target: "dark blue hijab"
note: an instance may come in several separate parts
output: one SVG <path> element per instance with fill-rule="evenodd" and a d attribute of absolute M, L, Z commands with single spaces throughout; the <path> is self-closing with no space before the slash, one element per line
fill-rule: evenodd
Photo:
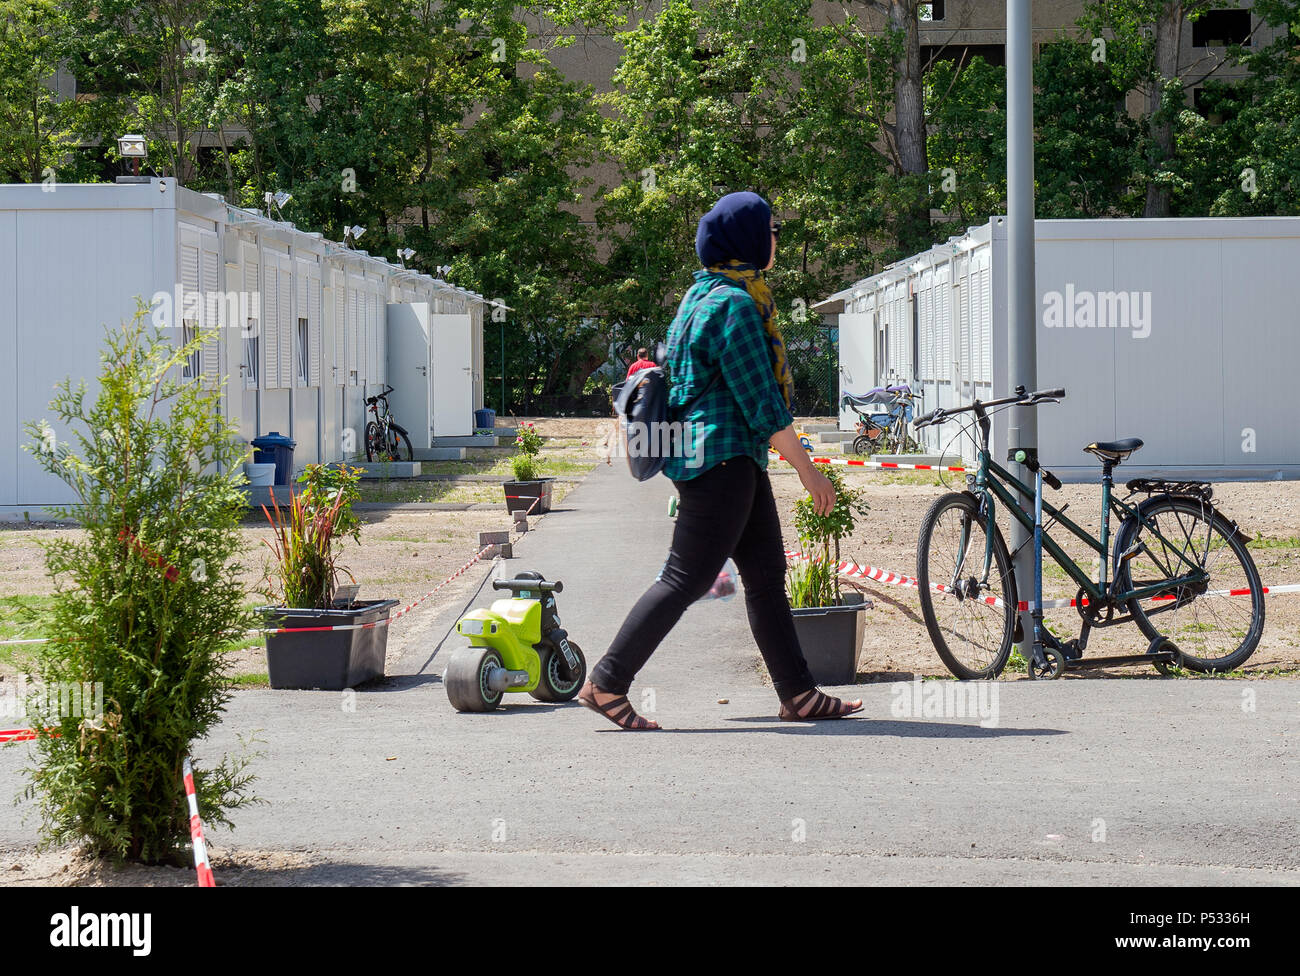
<path fill-rule="evenodd" d="M 696 252 L 703 266 L 708 267 L 734 258 L 762 270 L 772 258 L 771 207 L 759 194 L 746 191 L 724 195 L 699 222 L 696 239 Z"/>

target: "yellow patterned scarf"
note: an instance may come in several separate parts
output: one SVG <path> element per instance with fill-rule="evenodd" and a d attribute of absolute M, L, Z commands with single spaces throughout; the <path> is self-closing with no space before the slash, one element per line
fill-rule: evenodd
<path fill-rule="evenodd" d="M 761 272 L 751 264 L 732 259 L 728 261 L 708 266 L 707 270 L 724 275 L 742 285 L 754 301 L 761 316 L 771 352 L 775 379 L 789 409 L 793 409 L 793 380 L 786 353 L 786 347 L 775 318 L 775 305 L 773 295 Z"/>

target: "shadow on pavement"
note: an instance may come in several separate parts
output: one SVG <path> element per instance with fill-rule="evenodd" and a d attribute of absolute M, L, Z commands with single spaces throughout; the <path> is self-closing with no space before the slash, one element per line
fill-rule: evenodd
<path fill-rule="evenodd" d="M 275 868 L 248 867 L 235 870 L 227 869 L 221 872 L 219 882 L 226 887 L 296 887 L 319 886 L 373 887 L 424 886 L 431 887 L 464 884 L 470 879 L 462 872 L 443 872 L 432 868 L 335 862 L 326 862 L 302 866 Z"/>
<path fill-rule="evenodd" d="M 976 725 L 915 721 L 889 721 L 851 718 L 842 720 L 799 723 L 779 723 L 770 718 L 758 717 L 740 717 L 725 720 L 732 723 L 768 726 L 764 729 L 731 727 L 667 728 L 658 731 L 677 734 L 759 733 L 764 731 L 782 734 L 846 736 L 866 735 L 912 738 L 961 738 L 984 739 L 1007 737 L 1061 735 L 1068 734 L 1067 730 L 1026 728 L 986 728 Z M 612 726 L 608 729 L 602 728 L 598 732 L 618 732 L 625 731 Z"/>

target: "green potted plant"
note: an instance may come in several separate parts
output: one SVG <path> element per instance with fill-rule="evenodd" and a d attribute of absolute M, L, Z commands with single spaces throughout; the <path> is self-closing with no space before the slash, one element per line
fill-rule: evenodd
<path fill-rule="evenodd" d="M 863 636 L 865 603 L 862 594 L 855 590 L 841 590 L 836 568 L 840 558 L 840 540 L 852 534 L 858 517 L 869 511 L 860 489 L 847 486 L 839 473 L 830 468 L 825 473 L 835 487 L 836 501 L 831 512 L 825 516 L 816 514 L 810 497 L 801 498 L 795 505 L 795 527 L 799 535 L 802 558 L 794 561 L 787 571 L 787 589 L 800 645 L 815 680 L 820 684 L 836 685 L 853 683 Z"/>
<path fill-rule="evenodd" d="M 519 452 L 510 458 L 513 480 L 505 483 L 504 491 L 507 510 L 511 512 L 531 510 L 532 515 L 551 511 L 553 478 L 540 477 L 541 463 L 539 456 L 543 439 L 532 422 L 520 424 L 516 440 Z"/>
<path fill-rule="evenodd" d="M 351 507 L 360 496 L 358 484 L 361 469 L 344 465 L 333 466 L 309 465 L 300 477 L 301 491 L 291 493 L 287 512 L 282 512 L 272 493 L 272 510 L 262 507 L 273 529 L 273 539 L 266 542 L 275 557 L 267 576 L 267 593 L 273 604 L 258 608 L 269 627 L 295 629 L 364 625 L 387 619 L 397 600 L 355 601 L 355 591 L 340 599 L 338 577 L 344 573 L 355 584 L 351 574 L 337 562 L 345 536 L 360 542 L 360 523 Z M 268 678 L 272 688 L 315 688 L 338 691 L 384 675 L 387 626 L 337 630 L 321 630 L 267 635 Z"/>

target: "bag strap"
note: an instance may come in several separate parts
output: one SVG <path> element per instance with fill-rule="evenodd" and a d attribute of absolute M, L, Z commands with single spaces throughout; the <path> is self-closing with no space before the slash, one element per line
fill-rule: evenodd
<path fill-rule="evenodd" d="M 721 375 L 721 369 L 719 369 L 696 395 L 680 407 L 676 409 L 683 414 L 688 413 L 710 390 Z M 732 279 L 726 278 L 714 282 L 704 297 L 708 297 L 718 288 L 733 285 Z"/>

